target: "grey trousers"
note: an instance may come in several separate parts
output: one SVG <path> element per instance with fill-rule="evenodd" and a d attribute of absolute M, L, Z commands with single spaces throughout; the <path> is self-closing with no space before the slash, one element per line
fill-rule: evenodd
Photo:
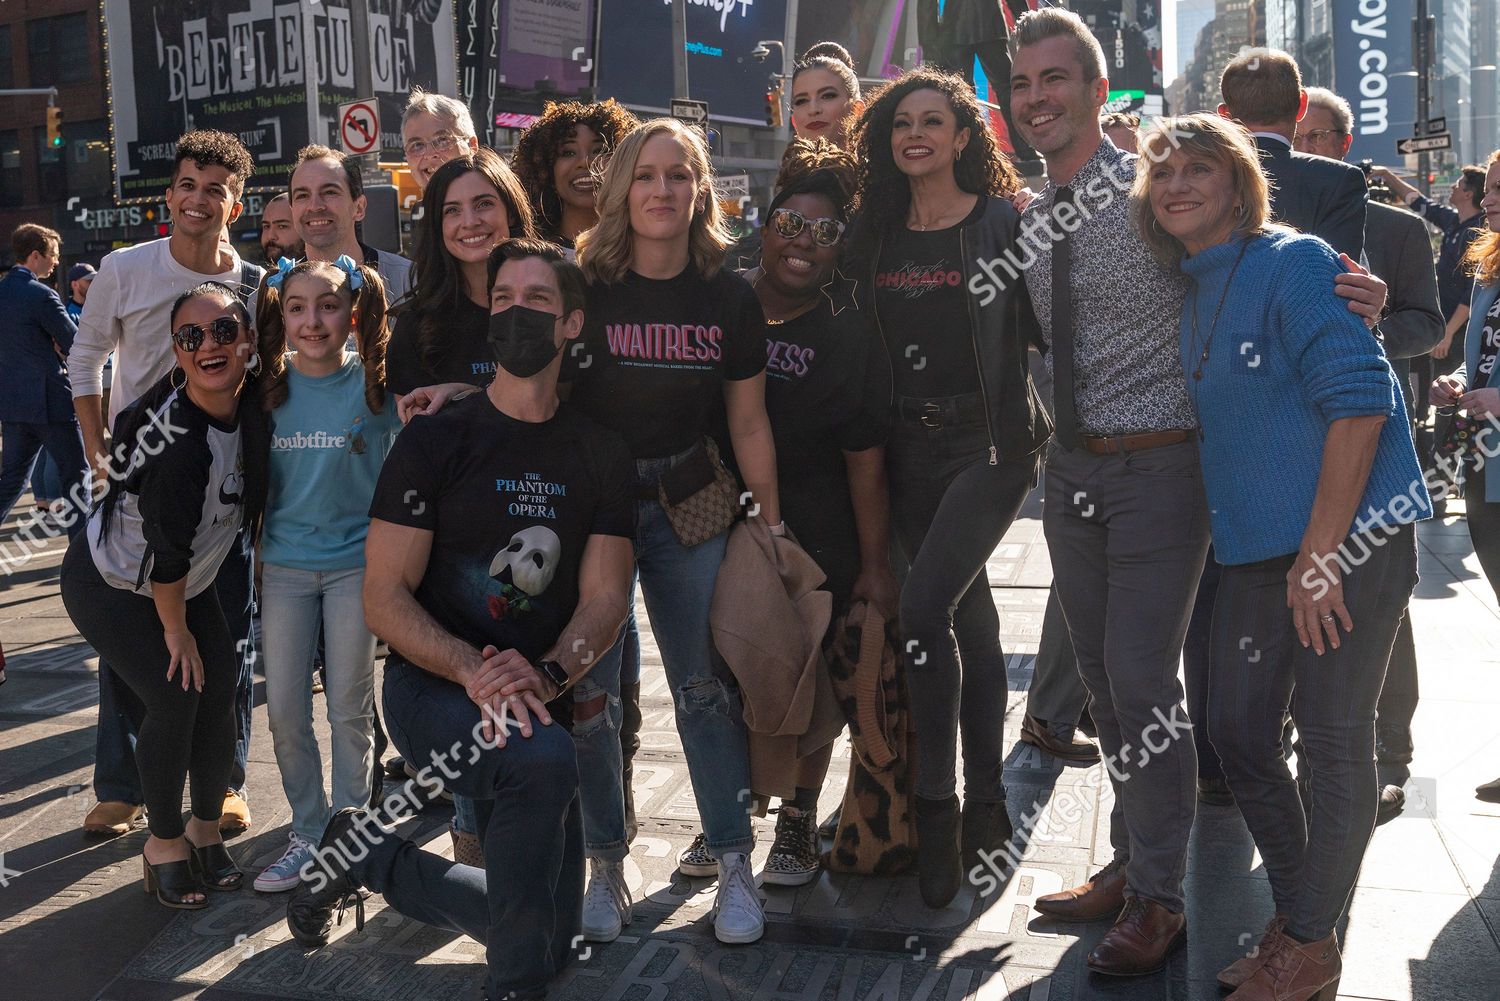
<path fill-rule="evenodd" d="M 1044 523 L 1057 593 L 1064 611 L 1115 796 L 1110 832 L 1116 859 L 1126 860 L 1126 893 L 1159 902 L 1174 912 L 1183 911 L 1182 884 L 1196 799 L 1196 757 L 1178 675 L 1183 643 L 1209 541 L 1209 526 L 1195 440 L 1122 456 L 1051 448 L 1047 466 Z"/>
<path fill-rule="evenodd" d="M 1027 696 L 1026 713 L 1032 717 L 1050 722 L 1074 725 L 1080 718 L 1087 696 L 1055 585 L 1049 590 L 1032 682 Z"/>

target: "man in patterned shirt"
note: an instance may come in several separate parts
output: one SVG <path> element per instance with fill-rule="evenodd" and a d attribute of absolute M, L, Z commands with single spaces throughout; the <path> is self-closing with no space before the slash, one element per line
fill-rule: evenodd
<path fill-rule="evenodd" d="M 1179 358 L 1178 331 L 1187 280 L 1176 268 L 1156 260 L 1131 224 L 1128 205 L 1138 157 L 1118 150 L 1102 133 L 1098 116 L 1108 93 L 1103 51 L 1080 17 L 1059 7 L 1028 13 L 1018 24 L 1011 80 L 1013 112 L 1020 132 L 1046 159 L 1050 181 L 1022 216 L 1020 260 L 980 265 L 997 283 L 1022 271 L 1049 348 L 1047 360 L 1055 385 L 1056 436 L 1047 460 L 1044 526 L 1061 602 L 1116 797 L 1110 825 L 1115 860 L 1081 886 L 1036 900 L 1040 912 L 1066 920 L 1114 919 L 1115 924 L 1088 956 L 1088 967 L 1102 974 L 1135 975 L 1158 971 L 1185 938 L 1182 883 L 1195 803 L 1195 755 L 1178 675 L 1180 654 L 1209 539 L 1208 514 L 1198 466 L 1197 423 Z M 1343 276 L 1360 299 L 1360 315 L 1378 315 L 1385 288 L 1377 279 Z"/>

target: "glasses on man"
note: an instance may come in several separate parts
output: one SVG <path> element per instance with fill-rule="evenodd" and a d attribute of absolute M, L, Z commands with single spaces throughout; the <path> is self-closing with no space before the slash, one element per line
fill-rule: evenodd
<path fill-rule="evenodd" d="M 842 237 L 846 228 L 844 223 L 834 218 L 822 218 L 810 219 L 795 210 L 787 208 L 778 208 L 771 215 L 771 222 L 777 233 L 783 238 L 789 240 L 795 239 L 802 231 L 805 226 L 810 227 L 813 240 L 819 246 L 830 247 L 836 244 Z"/>
<path fill-rule="evenodd" d="M 239 337 L 241 328 L 240 322 L 236 317 L 222 316 L 211 321 L 206 325 L 186 324 L 178 328 L 172 335 L 174 341 L 181 350 L 188 353 L 196 352 L 203 343 L 206 336 L 211 336 L 214 342 L 221 346 L 231 344 Z"/>
<path fill-rule="evenodd" d="M 460 137 L 451 133 L 441 133 L 429 140 L 414 139 L 405 144 L 404 150 L 408 161 L 414 161 L 422 158 L 430 153 L 443 154 L 453 149 L 459 141 Z"/>
<path fill-rule="evenodd" d="M 1298 133 L 1298 138 L 1312 144 L 1320 144 L 1334 136 L 1342 136 L 1346 134 L 1342 129 L 1317 129 Z"/>

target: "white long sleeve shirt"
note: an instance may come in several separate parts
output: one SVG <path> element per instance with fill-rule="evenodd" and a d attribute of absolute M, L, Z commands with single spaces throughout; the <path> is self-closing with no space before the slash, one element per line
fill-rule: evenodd
<path fill-rule="evenodd" d="M 171 256 L 168 237 L 111 252 L 102 261 L 79 321 L 79 330 L 67 359 L 73 398 L 102 395 L 104 363 L 112 351 L 115 356 L 107 427 L 112 427 L 117 415 L 174 366 L 170 325 L 170 307 L 180 294 L 205 281 L 216 280 L 236 289 L 240 287 L 243 264 L 235 253 L 231 270 L 215 275 L 200 274 L 183 267 Z"/>

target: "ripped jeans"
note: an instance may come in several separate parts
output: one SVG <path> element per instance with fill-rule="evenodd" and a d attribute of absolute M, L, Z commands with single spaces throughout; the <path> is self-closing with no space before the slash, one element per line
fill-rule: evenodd
<path fill-rule="evenodd" d="M 643 591 L 653 637 L 660 652 L 674 701 L 676 720 L 707 845 L 713 856 L 751 851 L 748 741 L 738 684 L 713 646 L 709 626 L 709 611 L 728 532 L 688 549 L 679 542 L 660 504 L 653 500 L 638 500 L 635 548 L 638 582 Z M 577 748 L 587 856 L 603 860 L 623 859 L 627 855 L 619 730 L 624 716 L 619 696 L 624 635 L 575 689 L 575 741 Z M 637 481 L 644 486 L 655 483 L 677 458 L 637 460 Z M 584 718 L 579 705 L 598 698 L 601 691 L 606 694 L 606 711 Z"/>

